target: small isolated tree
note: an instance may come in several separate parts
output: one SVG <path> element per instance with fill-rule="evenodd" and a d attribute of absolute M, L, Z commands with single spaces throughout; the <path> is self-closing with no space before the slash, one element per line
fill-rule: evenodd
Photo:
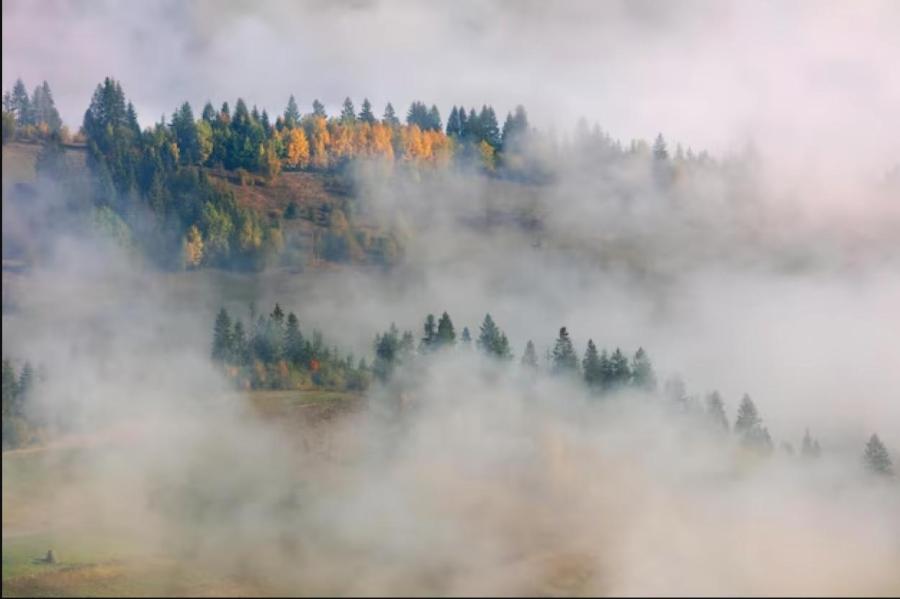
<path fill-rule="evenodd" d="M 552 369 L 555 374 L 572 373 L 577 372 L 578 368 L 578 360 L 573 345 L 566 327 L 561 327 L 552 353 L 553 359 L 553 367 Z"/>
<path fill-rule="evenodd" d="M 472 339 L 468 327 L 464 327 L 461 336 L 461 341 L 464 348 L 469 349 L 471 346 Z"/>
<path fill-rule="evenodd" d="M 772 441 L 767 428 L 762 426 L 762 420 L 759 415 L 755 406 L 748 394 L 745 394 L 742 399 L 735 422 L 734 429 L 735 433 L 739 435 L 742 442 L 746 445 L 762 451 L 770 451 L 772 448 Z"/>
<path fill-rule="evenodd" d="M 864 463 L 867 469 L 871 472 L 875 474 L 888 477 L 893 475 L 892 463 L 888 453 L 885 447 L 876 434 L 873 434 L 867 443 L 863 457 Z"/>

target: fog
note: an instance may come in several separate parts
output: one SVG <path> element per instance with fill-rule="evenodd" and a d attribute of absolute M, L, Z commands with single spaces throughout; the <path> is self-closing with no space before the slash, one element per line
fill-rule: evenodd
<path fill-rule="evenodd" d="M 345 95 L 401 107 L 414 98 L 438 103 L 445 117 L 450 103 L 527 105 L 532 123 L 560 145 L 525 149 L 553 175 L 541 184 L 521 184 L 458 170 L 393 172 L 357 165 L 352 219 L 393 231 L 404 243 L 403 257 L 391 270 L 343 264 L 332 269 L 159 272 L 138 256 L 67 221 L 55 220 L 67 191 L 41 182 L 25 208 L 4 204 L 4 234 L 39 239 L 40 249 L 27 271 L 3 276 L 3 355 L 34 362 L 44 375 L 32 408 L 36 417 L 64 425 L 68 433 L 50 444 L 79 446 L 43 518 L 48 528 L 103 531 L 126 538 L 142 560 L 163 555 L 266 594 L 895 595 L 900 591 L 900 485 L 868 476 L 860 461 L 866 440 L 876 431 L 896 463 L 900 456 L 900 182 L 884 178 L 900 159 L 897 2 L 616 3 L 347 3 L 3 3 L 3 82 L 50 80 L 65 122 L 76 125 L 95 84 L 106 75 L 118 77 L 144 119 L 170 112 L 179 103 L 247 99 L 278 113 L 291 92 L 304 109 L 317 96 L 334 112 Z M 246 321 L 249 297 L 264 314 L 276 303 L 299 316 L 302 330 L 322 329 L 327 341 L 371 360 L 375 335 L 394 323 L 420 337 L 425 314 L 449 311 L 458 334 L 466 325 L 474 336 L 488 311 L 507 334 L 516 360 L 498 365 L 463 347 L 414 357 L 388 384 L 373 384 L 358 407 L 324 424 L 263 419 L 209 358 L 213 318 L 222 305 Z M 598 400 L 577 381 L 526 371 L 518 362 L 528 339 L 542 358 L 562 325 L 568 327 L 580 358 L 590 337 L 600 348 L 647 349 L 660 380 L 681 375 L 691 397 L 721 391 L 731 423 L 744 392 L 753 397 L 777 450 L 759 456 L 663 395 L 623 391 Z M 645 162 L 627 160 L 602 168 L 572 162 L 579 114 L 622 140 L 664 133 L 668 141 L 711 151 L 718 167 L 691 171 L 663 190 Z M 810 462 L 778 448 L 783 441 L 798 447 L 807 427 L 822 444 L 822 457 Z M 41 460 L 58 469 L 63 460 L 50 452 Z"/>

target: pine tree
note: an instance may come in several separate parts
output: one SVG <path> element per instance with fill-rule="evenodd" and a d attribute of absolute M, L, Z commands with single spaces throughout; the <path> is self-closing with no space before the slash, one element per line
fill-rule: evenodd
<path fill-rule="evenodd" d="M 287 106 L 284 113 L 284 124 L 286 128 L 291 129 L 295 128 L 300 121 L 301 116 L 297 104 L 293 95 L 290 95 Z"/>
<path fill-rule="evenodd" d="M 555 374 L 573 373 L 578 371 L 578 360 L 571 340 L 566 327 L 561 327 L 553 351 L 553 365 L 552 369 Z"/>
<path fill-rule="evenodd" d="M 461 336 L 461 340 L 462 344 L 465 349 L 470 349 L 472 340 L 468 327 L 464 327 Z"/>
<path fill-rule="evenodd" d="M 461 125 L 459 115 L 459 111 L 456 106 L 453 106 L 449 115 L 446 128 L 446 135 L 452 137 L 457 138 L 461 137 L 462 132 L 461 129 Z"/>
<path fill-rule="evenodd" d="M 495 149 L 499 149 L 501 145 L 500 131 L 495 112 L 493 108 L 489 106 L 483 106 L 478 119 L 481 140 L 485 141 Z"/>
<path fill-rule="evenodd" d="M 534 345 L 531 339 L 529 340 L 526 345 L 521 361 L 522 365 L 529 368 L 536 369 L 538 368 L 538 362 Z"/>
<path fill-rule="evenodd" d="M 866 445 L 863 457 L 866 468 L 871 472 L 875 474 L 888 477 L 893 476 L 893 469 L 890 457 L 885 447 L 876 434 L 873 434 Z"/>
<path fill-rule="evenodd" d="M 652 364 L 643 348 L 639 348 L 633 357 L 631 369 L 631 382 L 637 388 L 649 392 L 655 392 L 657 385 L 657 381 Z"/>
<path fill-rule="evenodd" d="M 438 322 L 436 340 L 438 346 L 445 347 L 454 345 L 456 341 L 456 336 L 452 322 L 446 310 L 442 315 Z"/>
<path fill-rule="evenodd" d="M 744 394 L 740 404 L 734 426 L 735 433 L 741 434 L 745 434 L 761 425 L 761 420 L 759 416 L 755 405 L 752 401 L 748 394 Z"/>
<path fill-rule="evenodd" d="M 599 389 L 603 381 L 603 374 L 601 368 L 600 356 L 596 347 L 592 339 L 589 339 L 584 357 L 582 363 L 583 374 L 585 381 L 589 388 L 594 389 Z"/>
<path fill-rule="evenodd" d="M 715 429 L 723 431 L 727 433 L 729 430 L 729 423 L 724 408 L 724 403 L 718 391 L 714 391 L 706 396 L 706 413 L 708 420 Z"/>
<path fill-rule="evenodd" d="M 372 111 L 371 104 L 367 98 L 364 98 L 359 115 L 359 121 L 370 124 L 370 125 L 375 123 L 376 119 Z"/>
<path fill-rule="evenodd" d="M 356 122 L 356 115 L 355 108 L 351 99 L 348 97 L 344 100 L 340 117 L 340 121 L 344 124 L 352 124 Z"/>
<path fill-rule="evenodd" d="M 14 85 L 9 102 L 11 108 L 11 112 L 15 115 L 16 123 L 20 126 L 32 124 L 32 118 L 31 103 L 25 86 L 21 79 L 17 79 Z"/>
<path fill-rule="evenodd" d="M 231 359 L 233 363 L 242 366 L 249 365 L 250 361 L 248 340 L 247 339 L 243 323 L 239 319 L 234 323 L 233 332 L 233 340 L 232 355 Z"/>
<path fill-rule="evenodd" d="M 479 336 L 476 342 L 477 347 L 482 351 L 488 354 L 492 354 L 499 338 L 499 330 L 493 320 L 488 312 L 480 328 Z"/>
<path fill-rule="evenodd" d="M 216 361 L 222 363 L 232 355 L 232 347 L 233 343 L 231 319 L 224 307 L 220 309 L 215 321 L 213 336 L 212 358 Z"/>
<path fill-rule="evenodd" d="M 284 348 L 284 354 L 286 359 L 295 366 L 299 366 L 304 363 L 304 339 L 299 327 L 299 320 L 292 311 L 287 318 L 285 331 Z"/>
<path fill-rule="evenodd" d="M 428 112 L 427 119 L 428 129 L 434 131 L 442 131 L 442 122 L 439 110 L 436 105 L 432 105 Z"/>
<path fill-rule="evenodd" d="M 424 336 L 421 340 L 421 347 L 426 351 L 430 349 L 435 345 L 436 335 L 436 326 L 434 314 L 428 314 L 424 324 Z"/>
<path fill-rule="evenodd" d="M 628 360 L 620 349 L 616 348 L 610 358 L 610 368 L 612 376 L 612 387 L 617 388 L 627 385 L 631 378 L 631 373 Z"/>
<path fill-rule="evenodd" d="M 603 349 L 600 354 L 598 366 L 600 377 L 600 382 L 602 390 L 609 390 L 612 386 L 614 377 L 612 367 L 607 350 Z"/>
<path fill-rule="evenodd" d="M 384 112 L 382 120 L 383 124 L 390 127 L 394 127 L 399 126 L 400 122 L 396 115 L 395 111 L 390 101 L 386 106 Z"/>
<path fill-rule="evenodd" d="M 312 105 L 313 111 L 312 113 L 314 117 L 328 118 L 327 116 L 324 105 L 317 99 L 315 99 Z"/>
<path fill-rule="evenodd" d="M 664 161 L 668 160 L 669 155 L 668 154 L 666 143 L 661 133 L 656 137 L 653 147 L 653 155 L 655 160 L 660 161 Z"/>

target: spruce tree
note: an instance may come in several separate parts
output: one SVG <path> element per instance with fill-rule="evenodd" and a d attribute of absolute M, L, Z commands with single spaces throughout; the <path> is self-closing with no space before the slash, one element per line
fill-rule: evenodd
<path fill-rule="evenodd" d="M 745 434 L 761 425 L 761 420 L 755 405 L 752 401 L 748 394 L 744 394 L 740 404 L 734 426 L 735 433 L 740 434 Z"/>
<path fill-rule="evenodd" d="M 224 307 L 219 311 L 214 324 L 212 353 L 212 357 L 216 362 L 224 363 L 232 354 L 232 326 L 230 317 Z"/>
<path fill-rule="evenodd" d="M 371 104 L 367 98 L 364 98 L 359 115 L 359 121 L 370 124 L 370 125 L 375 123 L 376 119 L 372 111 Z"/>
<path fill-rule="evenodd" d="M 442 122 L 439 110 L 436 105 L 432 105 L 428 112 L 427 119 L 427 129 L 434 131 L 438 131 L 438 132 L 442 130 Z"/>
<path fill-rule="evenodd" d="M 297 104 L 293 95 L 290 95 L 287 106 L 284 113 L 284 121 L 285 127 L 291 129 L 297 126 L 300 121 L 301 116 Z"/>
<path fill-rule="evenodd" d="M 598 389 L 602 386 L 603 378 L 599 353 L 592 339 L 589 339 L 584 357 L 582 361 L 582 368 L 585 381 L 589 388 L 594 389 Z"/>
<path fill-rule="evenodd" d="M 425 320 L 423 328 L 424 328 L 424 335 L 421 341 L 421 347 L 426 351 L 433 348 L 436 343 L 436 324 L 434 314 L 428 314 Z"/>
<path fill-rule="evenodd" d="M 296 366 L 302 365 L 304 361 L 304 339 L 299 327 L 299 320 L 292 311 L 287 318 L 285 331 L 284 348 L 284 357 L 291 363 Z"/>
<path fill-rule="evenodd" d="M 488 312 L 480 328 L 479 336 L 476 342 L 477 347 L 482 351 L 490 355 L 493 354 L 499 337 L 499 330 L 493 320 Z"/>
<path fill-rule="evenodd" d="M 612 376 L 612 387 L 619 388 L 627 385 L 631 377 L 631 373 L 628 360 L 620 349 L 616 348 L 610 358 L 610 368 Z"/>
<path fill-rule="evenodd" d="M 459 116 L 459 112 L 456 106 L 453 106 L 449 115 L 446 127 L 446 135 L 450 137 L 459 138 L 461 135 L 461 128 Z"/>
<path fill-rule="evenodd" d="M 399 126 L 400 122 L 396 115 L 395 111 L 391 103 L 389 101 L 385 107 L 382 119 L 383 124 L 390 127 L 394 127 Z"/>
<path fill-rule="evenodd" d="M 467 349 L 471 348 L 471 344 L 472 340 L 468 327 L 464 327 L 461 336 L 461 340 L 463 347 Z"/>
<path fill-rule="evenodd" d="M 456 341 L 456 336 L 452 322 L 447 312 L 445 310 L 438 322 L 436 338 L 437 345 L 441 347 L 445 347 L 454 345 Z"/>
<path fill-rule="evenodd" d="M 657 381 L 652 364 L 643 348 L 639 348 L 633 357 L 631 369 L 631 382 L 637 388 L 649 392 L 655 391 L 657 386 Z"/>
<path fill-rule="evenodd" d="M 566 327 L 561 327 L 553 351 L 553 364 L 552 371 L 556 374 L 573 373 L 578 371 L 578 360 L 573 345 Z"/>
<path fill-rule="evenodd" d="M 356 115 L 355 108 L 351 100 L 348 96 L 344 101 L 342 107 L 340 118 L 341 123 L 346 124 L 352 124 L 356 122 Z"/>
<path fill-rule="evenodd" d="M 314 99 L 312 106 L 313 112 L 312 111 L 313 116 L 319 118 L 319 117 L 323 118 L 327 118 L 327 114 L 324 106 L 318 99 Z"/>
<path fill-rule="evenodd" d="M 243 323 L 239 319 L 234 323 L 233 332 L 232 356 L 231 359 L 234 364 L 241 366 L 248 366 L 250 361 L 249 347 Z"/>
<path fill-rule="evenodd" d="M 871 472 L 878 475 L 889 477 L 893 475 L 893 469 L 891 459 L 885 447 L 876 434 L 873 434 L 866 445 L 863 457 L 866 468 Z"/>

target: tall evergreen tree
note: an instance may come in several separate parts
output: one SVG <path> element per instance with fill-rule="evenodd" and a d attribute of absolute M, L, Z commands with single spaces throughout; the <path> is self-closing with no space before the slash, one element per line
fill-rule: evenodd
<path fill-rule="evenodd" d="M 443 347 L 455 345 L 456 340 L 456 336 L 452 322 L 447 312 L 445 310 L 438 322 L 436 338 L 437 345 Z"/>
<path fill-rule="evenodd" d="M 372 111 L 371 104 L 367 98 L 364 98 L 359 115 L 359 121 L 369 124 L 373 124 L 377 121 Z"/>
<path fill-rule="evenodd" d="M 340 117 L 340 121 L 344 124 L 352 124 L 356 122 L 356 115 L 355 108 L 351 99 L 348 97 L 344 100 Z"/>
<path fill-rule="evenodd" d="M 436 331 L 436 322 L 433 314 L 428 314 L 423 327 L 424 329 L 424 335 L 421 341 L 421 345 L 425 350 L 429 350 L 435 345 L 437 332 Z"/>
<path fill-rule="evenodd" d="M 589 339 L 584 357 L 582 361 L 582 368 L 585 381 L 589 388 L 594 389 L 598 389 L 602 386 L 603 378 L 599 353 L 592 339 Z"/>
<path fill-rule="evenodd" d="M 312 106 L 313 110 L 312 114 L 315 117 L 327 118 L 327 114 L 324 106 L 318 99 L 314 99 Z"/>
<path fill-rule="evenodd" d="M 639 348 L 633 357 L 631 369 L 631 376 L 632 384 L 637 388 L 645 391 L 652 392 L 656 390 L 657 385 L 657 381 L 652 364 L 643 348 Z"/>
<path fill-rule="evenodd" d="M 480 138 L 492 146 L 495 150 L 500 148 L 501 144 L 500 132 L 494 108 L 484 105 L 478 119 L 480 130 Z"/>
<path fill-rule="evenodd" d="M 653 147 L 653 157 L 658 161 L 663 161 L 668 160 L 669 156 L 666 143 L 661 133 L 656 137 Z"/>
<path fill-rule="evenodd" d="M 461 126 L 459 116 L 459 111 L 456 106 L 453 106 L 449 115 L 446 128 L 446 135 L 450 137 L 457 138 L 461 137 Z"/>
<path fill-rule="evenodd" d="M 395 111 L 391 103 L 389 101 L 385 107 L 385 108 L 382 120 L 383 124 L 384 124 L 390 127 L 395 127 L 400 125 L 400 122 L 396 115 Z"/>
<path fill-rule="evenodd" d="M 12 112 L 15 116 L 17 124 L 21 126 L 32 124 L 32 119 L 31 102 L 28 95 L 26 87 L 21 79 L 17 79 L 13 87 L 9 104 Z"/>
<path fill-rule="evenodd" d="M 628 384 L 631 378 L 631 373 L 628 360 L 622 351 L 617 347 L 610 357 L 610 369 L 612 377 L 611 383 L 614 388 L 622 387 Z"/>
<path fill-rule="evenodd" d="M 438 132 L 442 130 L 442 122 L 439 110 L 436 105 L 432 105 L 428 112 L 427 123 L 428 124 L 427 129 L 434 131 L 438 131 Z"/>
<path fill-rule="evenodd" d="M 561 327 L 553 351 L 553 365 L 552 369 L 555 374 L 564 374 L 577 372 L 578 368 L 578 359 L 568 332 L 566 327 Z"/>
<path fill-rule="evenodd" d="M 744 394 L 740 404 L 734 426 L 735 433 L 744 434 L 760 426 L 762 422 L 755 405 L 748 394 Z"/>
<path fill-rule="evenodd" d="M 304 364 L 304 339 L 299 327 L 299 320 L 293 312 L 290 312 L 287 318 L 285 331 L 284 350 L 285 357 L 288 361 L 296 366 Z"/>
<path fill-rule="evenodd" d="M 231 318 L 223 306 L 217 315 L 214 325 L 213 337 L 212 358 L 216 361 L 222 363 L 232 355 L 233 351 L 233 343 Z"/>
<path fill-rule="evenodd" d="M 290 95 L 284 114 L 284 124 L 286 128 L 291 129 L 295 128 L 299 124 L 301 117 L 298 106 L 293 95 Z"/>
<path fill-rule="evenodd" d="M 864 463 L 867 469 L 871 472 L 875 474 L 888 477 L 893 476 L 893 469 L 890 457 L 884 445 L 875 433 L 870 438 L 866 446 L 863 457 Z"/>

